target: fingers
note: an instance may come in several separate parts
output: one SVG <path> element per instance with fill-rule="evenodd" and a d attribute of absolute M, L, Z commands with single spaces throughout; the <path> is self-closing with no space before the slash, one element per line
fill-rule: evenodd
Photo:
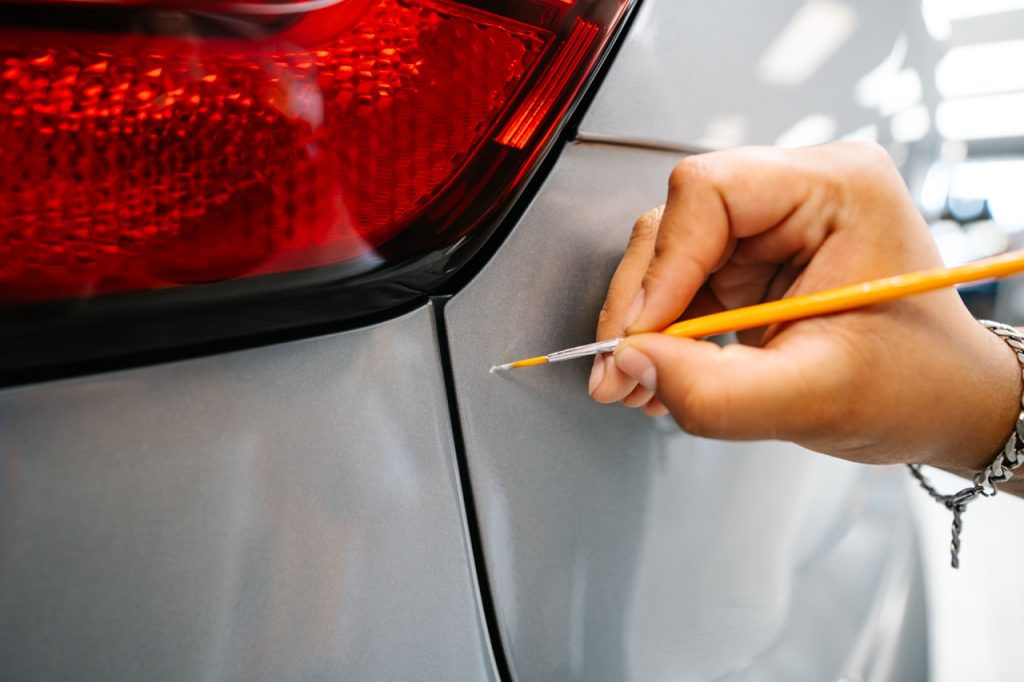
<path fill-rule="evenodd" d="M 629 308 L 639 288 L 644 274 L 652 257 L 663 207 L 657 207 L 639 217 L 634 225 L 625 254 L 612 279 L 605 302 L 599 316 L 597 332 L 597 340 L 613 339 L 623 335 L 628 322 Z M 590 395 L 599 402 L 611 403 L 623 400 L 636 388 L 636 382 L 617 368 L 612 355 L 599 355 L 594 360 L 589 387 Z"/>
<path fill-rule="evenodd" d="M 942 427 L 956 438 L 937 438 L 941 449 L 967 431 L 955 417 L 965 409 L 956 398 L 941 420 L 914 432 L 905 416 L 923 411 L 914 401 L 922 394 L 928 412 L 945 394 L 911 389 L 922 372 L 906 370 L 908 359 L 930 368 L 936 366 L 934 349 L 922 360 L 915 336 L 933 315 L 943 330 L 948 316 L 922 297 L 902 305 L 815 319 L 745 331 L 738 338 L 759 347 L 735 344 L 727 346 L 645 332 L 663 329 L 681 316 L 699 315 L 932 266 L 940 262 L 925 225 L 894 166 L 881 148 L 844 144 L 797 150 L 746 148 L 687 158 L 672 173 L 664 212 L 641 218 L 611 287 L 598 329 L 598 338 L 627 337 L 612 354 L 597 360 L 590 391 L 601 402 L 619 401 L 654 417 L 668 412 L 684 430 L 700 436 L 737 440 L 781 439 L 860 461 L 892 461 L 893 453 L 908 453 Z M 956 373 L 940 369 L 942 377 Z"/>
<path fill-rule="evenodd" d="M 757 248 L 748 258 L 778 264 L 804 252 L 811 255 L 832 228 L 835 209 L 831 189 L 836 182 L 826 170 L 829 152 L 759 148 L 743 148 L 689 157 L 677 165 L 670 176 L 668 197 L 656 239 L 654 251 L 637 297 L 641 302 L 639 316 L 628 329 L 630 333 L 659 330 L 677 319 L 709 276 L 722 265 L 736 241 L 764 234 Z M 760 272 L 746 272 L 741 292 L 763 290 L 775 271 L 767 266 Z M 728 289 L 729 282 L 723 281 L 720 288 Z M 744 257 L 742 250 L 733 260 Z M 738 251 L 750 246 L 735 246 Z"/>
<path fill-rule="evenodd" d="M 896 267 L 878 254 L 883 251 L 900 264 L 907 259 L 884 226 L 896 218 L 894 208 L 913 209 L 894 167 L 880 148 L 846 143 L 794 150 L 742 148 L 689 157 L 677 165 L 671 174 L 666 205 L 642 216 L 636 223 L 625 255 L 615 274 L 598 324 L 598 340 L 659 330 L 676 320 L 776 299 L 804 288 L 815 290 L 843 284 L 875 269 L 883 273 Z M 675 340 L 660 351 L 677 353 L 679 365 L 669 365 L 664 386 L 645 386 L 637 366 L 622 367 L 636 348 L 632 339 L 618 353 L 596 358 L 590 383 L 591 397 L 602 403 L 619 402 L 655 415 L 668 409 L 685 428 L 735 437 L 771 437 L 768 432 L 795 420 L 779 406 L 796 405 L 807 397 L 794 392 L 788 401 L 777 399 L 777 392 L 800 382 L 783 371 L 796 360 L 778 349 L 728 348 Z M 739 333 L 740 342 L 761 346 L 773 339 L 780 329 L 769 327 Z M 754 415 L 743 428 L 730 423 L 730 409 L 720 409 L 738 401 Z M 816 349 L 798 364 L 805 370 Z M 711 377 L 709 382 L 693 382 L 691 377 Z M 856 260 L 859 250 L 871 266 Z M 829 375 L 828 365 L 822 365 L 819 372 Z M 743 363 L 755 362 L 753 371 Z"/>
<path fill-rule="evenodd" d="M 836 383 L 826 371 L 830 365 L 829 347 L 824 345 L 783 351 L 777 348 L 763 349 L 732 345 L 722 348 L 708 342 L 680 339 L 658 334 L 641 334 L 628 339 L 614 352 L 618 366 L 644 388 L 655 392 L 658 400 L 672 415 L 684 430 L 699 436 L 737 440 L 760 439 L 796 439 L 807 430 L 824 428 L 837 414 L 836 401 L 830 399 Z"/>
<path fill-rule="evenodd" d="M 636 220 L 624 255 L 617 268 L 610 283 L 607 295 L 598 319 L 597 338 L 601 340 L 615 338 L 622 335 L 628 323 L 627 316 L 630 306 L 639 290 L 644 275 L 654 254 L 661 219 L 665 206 L 661 205 L 646 212 Z"/>
<path fill-rule="evenodd" d="M 622 404 L 627 407 L 636 408 L 645 406 L 654 396 L 654 392 L 642 386 L 638 386 L 627 396 L 622 400 Z"/>
<path fill-rule="evenodd" d="M 642 410 L 645 414 L 651 417 L 662 417 L 668 414 L 668 410 L 660 400 L 655 397 L 644 406 Z"/>

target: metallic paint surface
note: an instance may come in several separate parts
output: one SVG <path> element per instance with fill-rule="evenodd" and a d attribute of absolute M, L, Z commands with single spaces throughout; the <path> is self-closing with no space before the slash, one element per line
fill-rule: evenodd
<path fill-rule="evenodd" d="M 739 0 L 731 2 L 707 2 L 700 0 L 644 0 L 625 41 L 581 124 L 578 134 L 584 139 L 625 141 L 692 149 L 718 148 L 744 144 L 772 144 L 802 118 L 817 114 L 833 117 L 838 136 L 879 122 L 877 107 L 864 105 L 855 97 L 855 83 L 886 60 L 909 23 L 921 24 L 919 7 L 905 0 L 829 0 L 854 10 L 856 18 L 855 30 L 839 49 L 803 82 L 788 84 L 767 82 L 759 76 L 759 64 L 775 38 L 806 2 L 802 0 Z M 794 45 L 793 54 L 798 57 L 802 47 Z"/>
<path fill-rule="evenodd" d="M 432 311 L 428 306 L 400 318 L 362 330 L 194 360 L 0 391 L 0 678 L 7 680 L 494 680 L 467 539 Z"/>
<path fill-rule="evenodd" d="M 494 363 L 591 341 L 609 278 L 625 246 L 634 218 L 664 200 L 665 182 L 678 154 L 616 146 L 576 144 L 567 147 L 535 200 L 490 264 L 444 307 L 469 468 L 500 633 L 516 680 L 642 680 L 837 679 L 860 637 L 870 652 L 879 645 L 870 634 L 870 607 L 879 597 L 891 549 L 910 538 L 905 506 L 891 502 L 884 514 L 872 500 L 899 486 L 899 477 L 869 475 L 864 468 L 779 443 L 726 443 L 691 438 L 667 420 L 653 421 L 635 410 L 594 404 L 586 394 L 589 361 L 569 362 L 491 375 L 487 369 Z"/>

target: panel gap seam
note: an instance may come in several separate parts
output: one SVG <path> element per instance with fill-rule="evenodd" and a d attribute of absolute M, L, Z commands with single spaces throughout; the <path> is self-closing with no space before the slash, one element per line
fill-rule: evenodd
<path fill-rule="evenodd" d="M 450 297 L 436 296 L 430 299 L 434 315 L 435 328 L 455 457 L 468 536 L 468 541 L 474 565 L 478 591 L 491 651 L 499 680 L 510 682 L 514 679 L 507 659 L 499 627 L 484 554 L 479 521 L 469 471 L 468 461 L 455 386 L 447 328 L 444 316 L 444 307 Z"/>

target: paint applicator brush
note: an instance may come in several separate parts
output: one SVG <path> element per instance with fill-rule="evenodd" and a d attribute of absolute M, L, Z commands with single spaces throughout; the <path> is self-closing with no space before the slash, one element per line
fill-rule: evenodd
<path fill-rule="evenodd" d="M 913 272 L 823 291 L 725 311 L 678 322 L 664 329 L 662 333 L 685 338 L 701 338 L 719 334 L 853 310 L 913 295 L 960 284 L 1002 278 L 1024 271 L 1024 249 L 950 268 L 942 268 Z M 623 337 L 575 347 L 549 354 L 495 366 L 490 369 L 491 373 L 591 356 L 614 351 Z"/>

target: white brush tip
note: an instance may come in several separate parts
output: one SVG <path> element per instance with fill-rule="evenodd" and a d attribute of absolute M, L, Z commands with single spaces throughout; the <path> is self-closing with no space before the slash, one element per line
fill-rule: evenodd
<path fill-rule="evenodd" d="M 489 373 L 493 374 L 497 372 L 504 371 L 512 369 L 512 363 L 506 363 L 508 364 L 496 365 L 490 368 Z"/>

